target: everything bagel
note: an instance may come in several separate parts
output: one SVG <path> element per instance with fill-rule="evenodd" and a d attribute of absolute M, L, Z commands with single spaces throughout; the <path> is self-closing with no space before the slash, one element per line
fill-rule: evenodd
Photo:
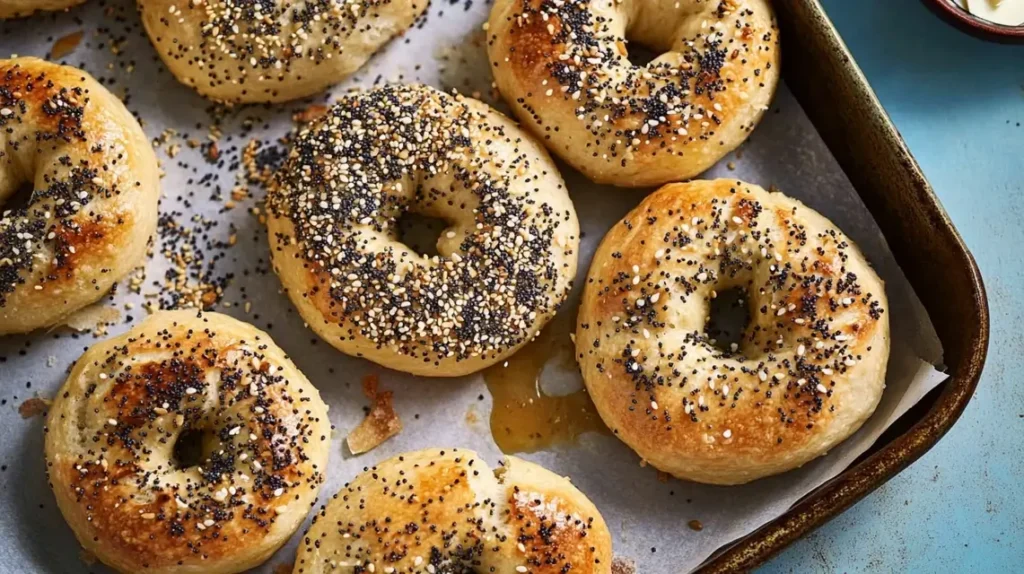
<path fill-rule="evenodd" d="M 326 470 L 331 430 L 327 409 L 313 386 L 264 332 L 224 315 L 189 311 L 159 311 L 125 335 L 92 346 L 76 363 L 48 414 L 45 443 L 48 476 L 61 511 L 83 547 L 103 562 L 122 572 L 233 574 L 260 564 L 282 545 L 301 524 L 315 500 Z M 189 433 L 200 437 L 199 463 L 191 465 L 176 458 L 176 443 Z"/>
<path fill-rule="evenodd" d="M 155 153 L 136 120 L 116 97 L 82 70 L 30 58 L 0 60 L 0 334 L 24 332 L 51 325 L 105 295 L 113 284 L 144 259 L 147 242 L 156 228 L 159 176 Z M 26 204 L 14 209 L 3 209 L 1 203 L 20 193 L 30 194 Z"/>
<path fill-rule="evenodd" d="M 57 11 L 66 9 L 75 6 L 84 2 L 86 0 L 0 0 L 0 19 L 4 19 L 22 17 L 30 15 L 38 11 Z"/>
<path fill-rule="evenodd" d="M 532 339 L 566 298 L 576 271 L 579 231 L 576 214 L 559 173 L 544 149 L 506 118 L 475 99 L 447 95 L 426 86 L 389 86 L 345 97 L 319 121 L 300 132 L 268 195 L 268 225 L 274 268 L 308 325 L 336 348 L 398 370 L 429 376 L 460 376 L 503 360 Z M 426 257 L 400 241 L 397 222 L 409 211 L 445 220 L 448 226 L 437 239 L 437 256 Z"/>
<path fill-rule="evenodd" d="M 175 0 L 138 0 L 144 26 L 159 55 L 178 80 L 214 100 L 232 103 L 281 102 L 315 94 L 353 74 L 383 45 L 409 28 L 426 9 L 429 0 L 306 0 L 302 2 L 256 2 L 240 0 L 213 0 L 182 2 Z"/>
<path fill-rule="evenodd" d="M 853 242 L 821 215 L 793 199 L 733 179 L 669 185 L 651 195 L 609 231 L 595 254 L 582 298 L 575 340 L 578 359 L 588 391 L 605 423 L 647 462 L 680 478 L 715 484 L 738 484 L 792 469 L 824 454 L 859 428 L 873 412 L 882 394 L 889 351 L 889 332 L 885 287 Z M 732 349 L 718 349 L 704 332 L 712 298 L 730 288 L 744 289 L 750 320 L 741 341 Z"/>
<path fill-rule="evenodd" d="M 511 457 L 495 472 L 473 451 L 429 449 L 400 455 L 369 468 L 344 487 L 314 518 L 313 525 L 302 539 L 292 574 L 351 573 L 374 572 L 419 574 L 453 572 L 461 573 L 606 574 L 611 572 L 611 538 L 605 522 L 593 504 L 566 479 L 527 461 Z"/>
<path fill-rule="evenodd" d="M 778 33 L 768 0 L 523 0 L 496 0 L 488 24 L 488 50 L 496 85 L 519 119 L 559 156 L 596 182 L 628 187 L 657 185 L 695 177 L 742 143 L 756 125 L 773 97 L 779 75 Z M 644 66 L 631 63 L 627 48 L 631 40 L 662 54 Z"/>

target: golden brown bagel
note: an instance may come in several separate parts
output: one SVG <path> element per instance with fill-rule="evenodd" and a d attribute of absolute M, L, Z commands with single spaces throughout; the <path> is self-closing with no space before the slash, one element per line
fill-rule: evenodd
<path fill-rule="evenodd" d="M 320 120 L 300 132 L 268 196 L 268 225 L 274 267 L 293 302 L 314 331 L 342 352 L 367 358 L 394 369 L 427 376 L 460 376 L 503 360 L 532 339 L 565 299 L 576 271 L 579 229 L 575 211 L 557 169 L 543 148 L 506 118 L 475 99 L 447 95 L 426 86 L 388 86 L 344 97 Z M 397 222 L 410 211 L 442 219 L 450 225 L 437 240 L 437 256 L 425 257 L 399 241 Z"/>
<path fill-rule="evenodd" d="M 582 299 L 575 342 L 584 380 L 601 416 L 615 434 L 657 468 L 681 478 L 713 484 L 738 484 L 795 468 L 825 453 L 859 428 L 872 413 L 882 394 L 889 351 L 889 331 L 884 286 L 856 246 L 829 221 L 795 199 L 733 179 L 667 185 L 647 198 L 608 233 L 594 256 Z M 737 348 L 727 352 L 714 346 L 705 332 L 711 298 L 730 288 L 745 289 L 750 321 Z"/>
<path fill-rule="evenodd" d="M 527 461 L 509 457 L 504 466 L 493 472 L 473 451 L 428 449 L 397 456 L 368 469 L 343 488 L 317 515 L 301 543 L 292 574 L 349 573 L 389 573 L 400 574 L 453 573 L 608 574 L 611 570 L 611 537 L 603 519 L 592 503 L 566 479 Z"/>
<path fill-rule="evenodd" d="M 426 9 L 429 0 L 319 0 L 256 2 L 236 0 L 206 0 L 199 2 L 172 0 L 138 0 L 143 22 L 150 38 L 165 63 L 178 80 L 214 100 L 234 103 L 287 101 L 317 93 L 354 73 L 383 45 L 409 28 Z"/>
<path fill-rule="evenodd" d="M 119 100 L 84 71 L 31 58 L 0 60 L 0 334 L 23 332 L 51 325 L 103 296 L 115 282 L 143 260 L 147 242 L 156 228 L 159 178 L 155 154 L 137 122 Z M 32 194 L 24 208 L 3 209 L 3 203 L 18 193 Z"/>
<path fill-rule="evenodd" d="M 521 121 L 539 136 L 552 151 L 596 182 L 630 187 L 657 185 L 696 177 L 744 141 L 770 103 L 779 78 L 778 32 L 768 0 L 563 0 L 496 0 L 488 25 L 488 50 L 497 87 Z M 644 67 L 631 64 L 626 52 L 629 39 L 662 54 Z"/>
<path fill-rule="evenodd" d="M 16 18 L 30 15 L 38 11 L 54 11 L 63 10 L 75 6 L 84 2 L 86 0 L 0 0 L 0 19 Z"/>
<path fill-rule="evenodd" d="M 94 345 L 78 360 L 48 414 L 45 443 L 48 476 L 61 511 L 83 546 L 101 561 L 122 572 L 219 574 L 240 572 L 263 562 L 297 530 L 316 500 L 328 459 L 331 427 L 318 392 L 265 332 L 224 315 L 191 311 L 163 311 L 155 314 L 123 336 Z M 183 466 L 174 449 L 185 432 L 201 435 L 202 453 L 198 465 Z"/>

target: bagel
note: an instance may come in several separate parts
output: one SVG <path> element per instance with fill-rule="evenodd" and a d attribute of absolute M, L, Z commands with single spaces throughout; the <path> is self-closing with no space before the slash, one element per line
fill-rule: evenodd
<path fill-rule="evenodd" d="M 28 16 L 38 11 L 56 11 L 65 10 L 83 3 L 86 0 L 0 0 L 0 19 L 7 19 Z"/>
<path fill-rule="evenodd" d="M 385 44 L 408 29 L 427 8 L 428 0 L 305 0 L 301 2 L 245 2 L 238 0 L 211 0 L 183 2 L 176 0 L 137 0 L 144 26 L 159 55 L 175 77 L 207 98 L 228 103 L 282 102 L 315 94 L 351 75 Z"/>
<path fill-rule="evenodd" d="M 497 88 L 521 121 L 555 153 L 595 182 L 628 187 L 652 186 L 695 177 L 742 143 L 757 124 L 771 100 L 779 79 L 778 32 L 768 0 L 518 0 L 496 0 L 488 24 L 488 52 Z M 627 48 L 629 39 L 662 54 L 645 66 L 631 64 Z"/>
<path fill-rule="evenodd" d="M 331 428 L 326 407 L 315 388 L 264 332 L 225 315 L 188 311 L 165 311 L 156 313 L 124 335 L 94 345 L 77 361 L 48 413 L 45 444 L 48 477 L 61 511 L 84 548 L 103 562 L 121 572 L 190 573 L 238 573 L 262 563 L 296 531 L 315 502 L 328 459 Z M 201 449 L 197 465 L 176 456 L 176 444 L 187 433 L 200 437 Z"/>
<path fill-rule="evenodd" d="M 589 394 L 606 424 L 648 463 L 679 478 L 714 484 L 738 484 L 793 469 L 829 451 L 859 428 L 873 412 L 882 394 L 889 351 L 889 328 L 884 286 L 854 243 L 824 217 L 794 199 L 733 179 L 668 185 L 649 196 L 606 235 L 595 254 L 582 297 L 575 339 L 577 356 Z M 717 348 L 705 332 L 712 298 L 732 287 L 745 290 L 750 320 L 737 347 L 727 350 Z"/>
<path fill-rule="evenodd" d="M 526 461 L 509 456 L 503 467 L 492 472 L 474 451 L 430 449 L 400 455 L 367 469 L 344 487 L 314 518 L 313 524 L 300 543 L 293 574 L 346 573 L 457 573 L 607 574 L 611 572 L 611 536 L 602 517 L 588 498 L 564 478 Z"/>
<path fill-rule="evenodd" d="M 116 97 L 82 70 L 30 58 L 0 60 L 0 334 L 25 332 L 54 324 L 75 311 L 101 298 L 115 282 L 144 260 L 147 242 L 156 229 L 159 177 L 155 153 L 136 120 Z M 18 194 L 31 194 L 24 206 L 3 209 L 3 202 Z"/>
<path fill-rule="evenodd" d="M 580 225 L 558 170 L 541 146 L 504 117 L 477 100 L 445 94 L 425 86 L 388 86 L 344 97 L 324 117 L 299 133 L 268 194 L 268 227 L 274 267 L 301 316 L 325 340 L 342 351 L 400 371 L 429 376 L 459 376 L 479 370 L 506 358 L 532 339 L 566 298 L 576 271 Z M 400 241 L 397 222 L 409 211 L 442 219 L 450 226 L 437 239 L 437 256 L 423 256 Z"/>

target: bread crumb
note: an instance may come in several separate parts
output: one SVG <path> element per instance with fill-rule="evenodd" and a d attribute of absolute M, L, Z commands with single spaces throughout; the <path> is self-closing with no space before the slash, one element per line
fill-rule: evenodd
<path fill-rule="evenodd" d="M 220 159 L 220 150 L 215 140 L 205 147 L 203 153 L 208 163 L 213 163 Z"/>
<path fill-rule="evenodd" d="M 375 375 L 369 375 L 363 378 L 363 392 L 371 402 L 371 407 L 365 419 L 348 435 L 346 440 L 350 451 L 356 455 L 370 451 L 400 432 L 403 428 L 400 418 L 394 410 L 392 402 L 393 392 L 389 391 L 378 393 L 379 378 Z"/>
<path fill-rule="evenodd" d="M 45 414 L 45 413 L 53 402 L 51 400 L 38 397 L 34 397 L 26 400 L 19 406 L 18 411 L 23 419 L 27 419 Z"/>
<path fill-rule="evenodd" d="M 68 317 L 65 323 L 68 327 L 80 332 L 89 331 L 93 331 L 97 336 L 105 334 L 107 326 L 120 320 L 120 313 L 115 307 L 108 307 L 101 303 L 98 303 L 84 308 Z"/>
<path fill-rule="evenodd" d="M 633 560 L 619 556 L 614 556 L 611 566 L 611 574 L 636 574 L 637 571 L 635 563 Z"/>
<path fill-rule="evenodd" d="M 292 120 L 297 123 L 308 123 L 316 120 L 326 115 L 329 110 L 328 106 L 321 104 L 312 104 L 299 112 L 293 113 Z"/>
<path fill-rule="evenodd" d="M 479 422 L 480 419 L 475 407 L 472 403 L 467 410 L 465 417 L 465 421 L 470 425 L 474 425 Z"/>

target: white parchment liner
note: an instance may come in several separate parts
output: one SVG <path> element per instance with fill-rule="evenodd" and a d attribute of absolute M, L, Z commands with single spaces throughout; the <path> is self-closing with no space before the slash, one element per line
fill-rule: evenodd
<path fill-rule="evenodd" d="M 599 507 L 614 534 L 615 553 L 634 560 L 641 573 L 676 573 L 694 569 L 717 549 L 777 517 L 801 497 L 842 471 L 906 410 L 946 377 L 930 365 L 941 363 L 941 348 L 929 319 L 889 251 L 881 232 L 791 94 L 783 86 L 767 116 L 738 156 L 732 154 L 704 176 L 739 178 L 765 186 L 774 185 L 826 215 L 857 242 L 887 284 L 893 346 L 885 394 L 876 413 L 856 435 L 826 456 L 798 470 L 740 487 L 710 487 L 673 480 L 662 482 L 626 446 L 611 436 L 587 434 L 578 443 L 524 456 L 572 479 Z M 227 241 L 230 221 L 237 230 L 238 243 L 217 266 L 219 273 L 236 273 L 220 310 L 266 328 L 323 394 L 335 428 L 328 478 L 320 497 L 325 500 L 365 467 L 403 451 L 435 446 L 456 446 L 475 449 L 493 465 L 502 459 L 486 424 L 491 402 L 480 375 L 454 380 L 427 380 L 396 373 L 337 352 L 306 329 L 268 267 L 268 244 L 259 221 L 247 211 L 259 197 L 225 212 L 223 200 L 210 200 L 211 189 L 194 183 L 209 172 L 216 172 L 223 196 L 228 197 L 235 180 L 229 161 L 251 137 L 280 137 L 292 127 L 291 113 L 306 106 L 305 102 L 268 108 L 252 106 L 233 111 L 218 145 L 225 160 L 221 168 L 204 163 L 199 151 L 184 146 L 176 160 L 160 153 L 164 169 L 162 211 L 179 211 L 178 221 L 186 224 L 193 213 L 221 222 L 210 238 Z M 0 437 L 0 514 L 0 571 L 84 572 L 77 542 L 60 515 L 44 476 L 42 418 L 21 419 L 17 406 L 32 395 L 51 397 L 63 382 L 66 369 L 94 339 L 90 334 L 73 338 L 63 329 L 0 339 Z M 77 50 L 62 60 L 89 70 L 119 95 L 129 94 L 128 107 L 143 119 L 145 132 L 154 138 L 170 127 L 204 139 L 209 103 L 176 82 L 164 68 L 145 37 L 130 1 L 90 2 L 67 14 L 0 23 L 0 55 L 46 56 L 55 39 L 80 30 L 86 33 Z M 334 92 L 383 80 L 417 82 L 473 93 L 494 104 L 482 30 L 490 5 L 480 0 L 435 0 L 425 24 L 390 45 L 364 69 Z M 584 232 L 579 273 L 582 280 L 596 245 L 607 230 L 648 192 L 597 186 L 562 165 Z M 347 452 L 342 439 L 363 417 L 362 375 L 379 373 L 382 388 L 392 390 L 406 430 L 377 449 L 355 458 Z M 564 390 L 580 387 L 579 374 L 559 361 L 551 361 L 542 377 L 545 388 Z M 143 297 L 121 288 L 110 304 L 141 321 Z M 155 293 L 168 263 L 159 254 L 148 263 L 144 293 Z M 258 571 L 268 573 L 294 559 L 297 536 Z M 252 134 L 239 136 L 245 118 L 257 118 Z M 575 316 L 577 291 L 562 313 Z M 118 23 L 105 11 L 111 4 L 124 19 Z M 704 525 L 699 533 L 686 526 L 694 518 Z M 110 334 L 128 329 L 123 318 Z M 122 310 L 126 300 L 137 304 L 133 311 Z M 106 572 L 101 565 L 88 570 Z"/>

